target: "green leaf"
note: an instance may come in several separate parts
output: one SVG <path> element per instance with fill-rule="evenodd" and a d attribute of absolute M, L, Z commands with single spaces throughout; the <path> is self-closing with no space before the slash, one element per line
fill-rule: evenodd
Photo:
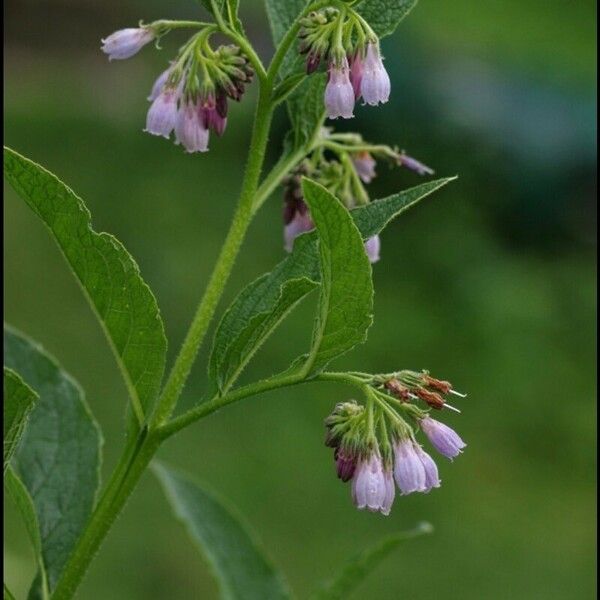
<path fill-rule="evenodd" d="M 273 600 L 290 598 L 290 593 L 282 577 L 264 556 L 253 537 L 239 517 L 227 503 L 214 494 L 182 474 L 163 464 L 154 464 L 153 468 L 177 517 L 185 526 L 193 540 L 198 544 L 206 559 L 210 564 L 220 585 L 221 597 L 225 600 Z"/>
<path fill-rule="evenodd" d="M 4 600 L 15 600 L 15 599 L 12 593 L 10 592 L 5 583 L 4 584 L 4 591 L 3 596 Z"/>
<path fill-rule="evenodd" d="M 364 0 L 358 5 L 357 10 L 368 23 L 379 37 L 384 37 L 393 33 L 399 24 L 412 9 L 417 4 L 417 0 Z"/>
<path fill-rule="evenodd" d="M 47 578 L 42 551 L 42 543 L 40 535 L 40 529 L 33 501 L 26 487 L 11 467 L 6 470 L 5 483 L 8 493 L 16 507 L 22 518 L 33 548 L 36 561 L 38 565 L 38 573 L 35 583 L 40 598 L 48 598 Z"/>
<path fill-rule="evenodd" d="M 15 469 L 32 498 L 40 530 L 41 551 L 50 590 L 54 587 L 64 565 L 91 513 L 99 483 L 101 437 L 99 429 L 88 408 L 81 387 L 38 345 L 13 329 L 5 328 L 4 337 L 5 361 L 8 367 L 20 373 L 39 394 L 39 399 L 31 414 L 20 445 L 12 459 Z"/>
<path fill-rule="evenodd" d="M 294 148 L 298 148 L 310 142 L 322 126 L 325 119 L 324 99 L 323 100 L 326 83 L 325 73 L 315 73 L 306 79 L 289 97 L 287 103 L 289 117 L 292 125 Z"/>
<path fill-rule="evenodd" d="M 318 314 L 313 335 L 312 349 L 306 365 L 312 373 L 320 371 L 334 358 L 346 352 L 366 339 L 366 334 L 373 320 L 373 291 L 371 268 L 362 237 L 351 216 L 341 202 L 320 184 L 305 178 L 302 183 L 303 195 L 319 235 L 319 248 L 322 286 Z"/>
<path fill-rule="evenodd" d="M 140 275 L 138 265 L 117 239 L 106 233 L 97 233 L 91 228 L 90 214 L 82 200 L 55 176 L 40 166 L 10 149 L 4 148 L 4 165 L 6 178 L 15 190 L 48 227 L 63 253 L 96 313 L 111 345 L 127 384 L 137 416 L 141 421 L 143 412 L 147 412 L 159 390 L 165 365 L 166 349 L 166 338 L 156 299 Z"/>
<path fill-rule="evenodd" d="M 429 195 L 456 179 L 456 177 L 448 177 L 424 183 L 392 195 L 351 211 L 352 216 L 364 239 L 365 240 L 381 232 L 391 221 Z"/>
<path fill-rule="evenodd" d="M 345 600 L 349 595 L 384 558 L 403 541 L 433 532 L 433 528 L 428 522 L 421 522 L 414 529 L 386 537 L 377 544 L 359 554 L 348 562 L 338 575 L 326 584 L 316 593 L 312 596 L 313 600 Z"/>
<path fill-rule="evenodd" d="M 272 35 L 275 46 L 279 44 L 287 31 L 306 6 L 308 0 L 265 0 L 268 19 L 271 27 Z"/>
<path fill-rule="evenodd" d="M 285 294 L 282 288 L 290 281 L 304 280 L 320 283 L 319 260 L 316 231 L 299 236 L 295 241 L 293 251 L 269 273 L 263 275 L 244 288 L 226 311 L 217 329 L 210 364 L 210 373 L 221 389 L 235 380 L 231 373 L 239 372 L 256 351 L 253 343 L 261 344 L 280 321 L 276 320 L 276 315 L 287 315 L 295 305 L 294 296 Z M 378 233 L 394 218 L 416 204 L 420 200 L 455 179 L 447 178 L 428 182 L 354 210 L 350 213 L 364 241 Z M 232 370 L 226 369 L 230 363 Z"/>
<path fill-rule="evenodd" d="M 4 445 L 3 470 L 5 474 L 10 460 L 16 448 L 21 437 L 26 420 L 30 411 L 38 398 L 38 396 L 22 379 L 17 373 L 4 366 L 4 385 L 3 406 L 4 428 Z"/>
<path fill-rule="evenodd" d="M 278 297 L 274 301 L 261 293 L 261 280 L 256 281 L 241 292 L 241 298 L 225 313 L 217 329 L 209 364 L 209 374 L 212 380 L 216 382 L 220 391 L 225 392 L 235 381 L 254 354 L 289 312 L 311 291 L 319 284 L 305 277 L 287 280 L 280 288 Z M 246 318 L 237 311 L 235 307 L 240 307 L 248 313 Z M 243 329 L 239 328 L 238 324 L 243 324 Z"/>

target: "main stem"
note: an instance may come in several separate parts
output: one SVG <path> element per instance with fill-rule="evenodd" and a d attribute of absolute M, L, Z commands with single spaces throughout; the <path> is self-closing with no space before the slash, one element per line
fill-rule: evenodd
<path fill-rule="evenodd" d="M 160 398 L 149 428 L 141 431 L 134 443 L 127 445 L 107 485 L 105 490 L 67 563 L 52 595 L 52 600 L 67 600 L 72 598 L 92 560 L 111 527 L 164 438 L 158 435 L 157 428 L 169 418 L 182 391 L 200 346 L 204 338 L 233 267 L 238 253 L 253 215 L 252 204 L 258 185 L 265 153 L 273 110 L 269 88 L 261 85 L 247 164 L 238 205 L 228 233 L 208 284 Z"/>

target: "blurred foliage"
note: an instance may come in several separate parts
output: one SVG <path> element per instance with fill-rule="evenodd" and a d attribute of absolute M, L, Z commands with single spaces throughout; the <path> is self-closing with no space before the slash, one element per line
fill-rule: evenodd
<path fill-rule="evenodd" d="M 362 108 L 342 128 L 359 128 L 369 139 L 397 144 L 436 169 L 438 176 L 460 174 L 460 179 L 401 218 L 383 234 L 382 261 L 375 266 L 375 322 L 366 344 L 335 364 L 365 371 L 427 368 L 469 393 L 460 416 L 446 417 L 470 445 L 454 464 L 439 461 L 444 487 L 427 496 L 399 498 L 389 519 L 353 509 L 348 488 L 336 480 L 329 450 L 323 446 L 323 417 L 353 390 L 321 384 L 274 393 L 223 411 L 167 443 L 160 456 L 206 480 L 245 514 L 299 593 L 305 595 L 349 557 L 384 536 L 426 519 L 435 525 L 435 535 L 407 543 L 366 582 L 356 597 L 385 599 L 591 598 L 595 588 L 595 237 L 595 4 L 512 0 L 486 2 L 423 0 L 396 35 L 383 44 L 394 87 L 390 103 L 380 109 Z M 142 134 L 149 86 L 180 40 L 165 40 L 162 53 L 146 50 L 135 60 L 109 65 L 98 51 L 100 36 L 141 19 L 194 16 L 198 8 L 189 2 L 115 2 L 7 1 L 6 6 L 5 142 L 58 174 L 87 201 L 97 230 L 113 232 L 136 258 L 162 309 L 174 356 L 223 238 L 241 177 L 252 112 L 252 94 L 232 110 L 227 132 L 204 156 L 186 156 L 174 145 Z M 82 384 L 106 437 L 105 477 L 122 444 L 125 392 L 110 352 L 75 282 L 42 225 L 9 190 L 5 205 L 5 319 L 42 342 Z M 165 598 L 216 597 L 216 587 L 181 526 L 175 522 L 154 479 L 146 477 L 108 538 L 81 589 L 80 598 Z M 226 302 L 246 283 L 275 264 L 282 257 L 281 200 L 277 193 L 257 216 L 229 287 Z M 315 298 L 310 299 L 268 341 L 244 376 L 245 381 L 277 370 L 309 343 Z M 9 587 L 22 596 L 35 570 L 23 528 L 8 504 L 5 566 Z M 259 2 L 243 2 L 248 32 L 264 56 L 272 50 Z M 371 193 L 377 198 L 420 182 L 414 174 L 382 167 Z M 205 383 L 206 345 L 184 397 L 188 405 L 198 399 Z M 270 162 L 276 159 L 285 129 L 285 115 L 278 115 L 272 137 Z"/>

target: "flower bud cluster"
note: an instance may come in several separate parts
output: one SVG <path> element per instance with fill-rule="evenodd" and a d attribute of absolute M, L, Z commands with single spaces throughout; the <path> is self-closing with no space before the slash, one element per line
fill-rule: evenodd
<path fill-rule="evenodd" d="M 169 139 L 174 132 L 175 143 L 182 145 L 187 153 L 208 151 L 209 135 L 211 131 L 219 136 L 223 134 L 227 125 L 228 99 L 240 101 L 247 85 L 253 80 L 253 69 L 239 47 L 234 45 L 221 45 L 214 51 L 209 44 L 209 38 L 213 30 L 209 27 L 194 35 L 181 49 L 176 59 L 155 81 L 148 99 L 151 103 L 147 115 L 145 132 Z M 132 57 L 143 45 L 165 33 L 163 22 L 158 21 L 155 25 L 144 26 L 137 29 L 127 29 L 116 32 L 104 40 L 102 50 L 109 55 L 109 59 Z"/>
<path fill-rule="evenodd" d="M 356 507 L 388 515 L 394 500 L 396 486 L 402 496 L 417 492 L 426 493 L 441 485 L 437 464 L 416 440 L 415 430 L 400 415 L 397 409 L 407 408 L 406 413 L 424 433 L 433 447 L 442 455 L 452 460 L 462 452 L 466 445 L 457 433 L 446 425 L 429 417 L 427 413 L 407 404 L 413 395 L 410 387 L 395 379 L 386 380 L 383 391 L 379 389 L 378 376 L 374 376 L 369 385 L 367 397 L 376 399 L 365 407 L 354 401 L 339 403 L 325 422 L 326 430 L 326 445 L 334 449 L 334 458 L 338 477 L 344 482 L 351 481 L 353 503 Z M 448 382 L 433 380 L 438 388 L 452 390 Z M 403 398 L 402 402 L 395 405 L 396 398 Z"/>
<path fill-rule="evenodd" d="M 287 251 L 291 251 L 296 237 L 315 228 L 302 194 L 301 181 L 302 176 L 307 176 L 323 185 L 349 209 L 367 204 L 371 201 L 363 184 L 369 184 L 376 176 L 376 158 L 386 160 L 393 165 L 398 165 L 400 157 L 407 156 L 388 146 L 366 144 L 359 134 L 351 133 L 335 134 L 328 128 L 322 128 L 316 150 L 303 160 L 284 180 L 284 208 L 283 212 L 284 228 L 284 246 Z M 380 237 L 376 235 L 365 241 L 365 249 L 372 264 L 380 259 Z"/>
<path fill-rule="evenodd" d="M 365 104 L 374 105 L 387 102 L 390 95 L 391 85 L 389 76 L 383 64 L 378 38 L 373 31 L 349 6 L 342 10 L 328 8 L 311 13 L 301 21 L 299 52 L 306 55 L 306 69 L 309 74 L 317 70 L 322 61 L 327 61 L 327 70 L 328 78 L 324 98 L 325 106 L 328 118 L 352 118 L 355 104 L 361 97 Z"/>

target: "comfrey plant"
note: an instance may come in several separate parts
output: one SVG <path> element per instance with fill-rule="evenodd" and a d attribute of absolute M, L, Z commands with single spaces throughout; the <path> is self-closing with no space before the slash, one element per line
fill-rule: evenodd
<path fill-rule="evenodd" d="M 238 0 L 202 0 L 211 18 L 207 22 L 162 20 L 117 31 L 102 41 L 102 50 L 111 61 L 127 59 L 179 29 L 193 32 L 151 86 L 145 132 L 172 140 L 188 153 L 207 152 L 212 134 L 222 135 L 235 115 L 228 104 L 242 100 L 249 85 L 256 86 L 258 96 L 250 146 L 238 204 L 221 251 L 180 350 L 165 380 L 166 340 L 157 301 L 124 246 L 111 235 L 94 231 L 85 203 L 53 174 L 9 148 L 4 151 L 5 175 L 11 185 L 49 229 L 98 317 L 124 377 L 129 397 L 124 449 L 107 482 L 98 493 L 102 436 L 78 384 L 38 344 L 11 328 L 5 328 L 4 407 L 4 479 L 31 536 L 38 569 L 29 597 L 58 600 L 72 597 L 117 516 L 150 463 L 178 514 L 205 552 L 227 598 L 289 598 L 286 584 L 226 506 L 213 493 L 167 466 L 152 461 L 162 443 L 187 427 L 230 404 L 273 390 L 310 382 L 331 381 L 352 385 L 363 400 L 339 402 L 326 420 L 326 444 L 333 449 L 338 478 L 350 483 L 355 507 L 389 515 L 398 487 L 401 496 L 440 487 L 438 468 L 416 437 L 420 430 L 439 454 L 454 460 L 466 445 L 451 428 L 430 416 L 431 411 L 457 410 L 445 401 L 455 392 L 450 384 L 421 371 L 402 370 L 385 374 L 329 371 L 329 363 L 365 340 L 373 312 L 372 265 L 383 255 L 379 233 L 395 217 L 453 179 L 437 179 L 372 202 L 367 189 L 382 164 L 404 167 L 426 177 L 434 171 L 394 146 L 371 142 L 358 133 L 336 132 L 327 119 L 347 118 L 388 101 L 395 88 L 382 59 L 380 38 L 392 33 L 417 0 L 321 0 L 307 4 L 302 0 L 265 0 L 276 49 L 267 67 L 255 51 L 238 16 Z M 248 228 L 258 210 L 281 184 L 283 191 L 283 235 L 286 254 L 272 270 L 247 285 L 219 317 L 207 363 L 210 382 L 201 400 L 185 412 L 176 412 L 177 403 L 211 324 L 217 316 L 220 300 Z M 265 379 L 239 386 L 238 378 L 261 345 L 300 301 L 317 290 L 320 299 L 310 348 L 287 368 Z M 344 597 L 373 563 L 400 540 L 430 530 L 422 524 L 410 532 L 397 535 L 358 558 L 360 568 L 347 570 L 319 591 L 320 598 Z M 264 160 L 274 111 L 286 104 L 291 124 L 279 161 L 263 176 Z"/>

